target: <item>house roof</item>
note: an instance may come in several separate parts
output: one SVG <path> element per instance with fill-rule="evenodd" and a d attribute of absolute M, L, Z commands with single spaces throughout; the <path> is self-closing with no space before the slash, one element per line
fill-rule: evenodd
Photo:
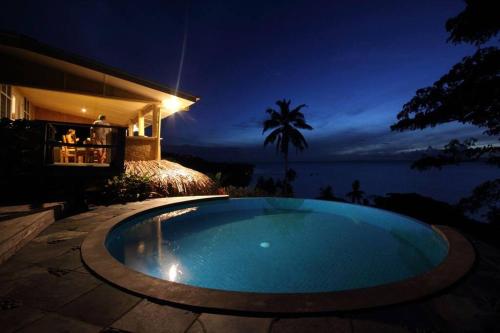
<path fill-rule="evenodd" d="M 67 64 L 77 65 L 71 69 L 81 72 L 79 74 L 86 74 L 90 75 L 92 73 L 84 73 L 85 69 L 110 76 L 107 80 L 108 83 L 133 91 L 134 87 L 130 83 L 154 90 L 148 94 L 146 90 L 142 89 L 141 93 L 145 92 L 150 97 L 161 101 L 161 94 L 155 94 L 154 91 L 170 95 L 176 96 L 191 102 L 199 101 L 199 97 L 183 92 L 175 90 L 163 85 L 132 75 L 120 70 L 90 59 L 44 44 L 32 38 L 22 35 L 5 32 L 0 32 L 0 45 L 23 50 L 47 57 L 52 59 L 51 65 L 57 67 L 64 67 L 68 68 Z M 120 81 L 128 81 L 128 85 Z M 46 63 L 50 59 L 44 59 Z"/>

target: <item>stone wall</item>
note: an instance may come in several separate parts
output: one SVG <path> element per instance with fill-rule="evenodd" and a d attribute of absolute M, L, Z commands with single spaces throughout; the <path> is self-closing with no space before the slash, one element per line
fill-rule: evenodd
<path fill-rule="evenodd" d="M 156 145 L 157 143 L 156 138 L 149 137 L 135 136 L 126 136 L 125 159 L 127 161 L 139 161 L 156 160 Z"/>

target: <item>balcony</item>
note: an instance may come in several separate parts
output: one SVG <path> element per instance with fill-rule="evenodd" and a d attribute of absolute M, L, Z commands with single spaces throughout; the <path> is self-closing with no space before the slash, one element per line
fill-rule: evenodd
<path fill-rule="evenodd" d="M 81 124 L 60 122 L 43 121 L 44 127 L 44 134 L 43 165 L 51 167 L 76 167 L 99 168 L 109 168 L 117 170 L 122 170 L 124 161 L 126 128 L 117 126 Z"/>

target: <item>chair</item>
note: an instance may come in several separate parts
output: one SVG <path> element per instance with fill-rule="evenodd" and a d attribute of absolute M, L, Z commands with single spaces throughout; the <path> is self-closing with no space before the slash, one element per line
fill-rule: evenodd
<path fill-rule="evenodd" d="M 61 146 L 61 151 L 60 149 L 61 155 L 61 161 L 64 163 L 70 163 L 69 159 L 73 158 L 73 163 L 77 163 L 77 155 L 76 148 L 74 147 L 65 146 Z M 66 135 L 62 135 L 63 143 L 65 143 L 65 144 L 69 143 L 67 138 Z"/>

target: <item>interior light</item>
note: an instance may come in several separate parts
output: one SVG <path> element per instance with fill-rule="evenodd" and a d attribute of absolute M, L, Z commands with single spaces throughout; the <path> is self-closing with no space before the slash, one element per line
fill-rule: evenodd
<path fill-rule="evenodd" d="M 163 100 L 162 103 L 163 107 L 168 110 L 172 112 L 176 112 L 179 111 L 181 104 L 178 98 L 174 96 L 171 97 L 171 98 Z"/>
<path fill-rule="evenodd" d="M 133 126 L 133 132 L 138 132 L 139 130 L 137 125 L 135 123 Z"/>
<path fill-rule="evenodd" d="M 87 112 L 86 108 L 82 108 L 81 110 L 83 113 Z"/>
<path fill-rule="evenodd" d="M 137 247 L 137 251 L 139 254 L 143 254 L 145 250 L 145 244 L 142 240 L 138 245 Z"/>

